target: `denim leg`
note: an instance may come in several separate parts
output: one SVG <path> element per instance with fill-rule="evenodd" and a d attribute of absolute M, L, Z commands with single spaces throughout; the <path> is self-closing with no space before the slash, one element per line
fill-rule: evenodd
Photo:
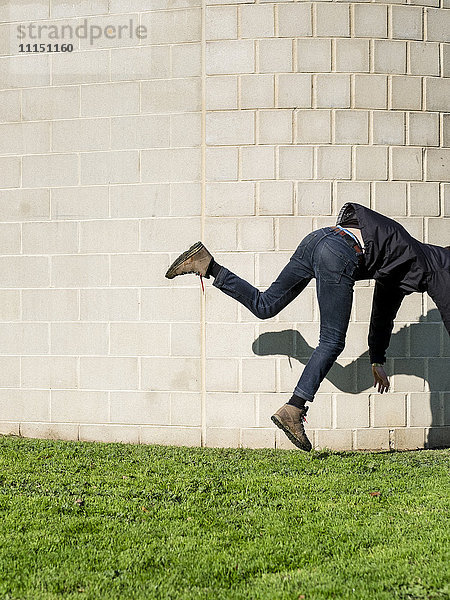
<path fill-rule="evenodd" d="M 263 293 L 258 289 L 223 266 L 214 280 L 213 285 L 242 304 L 260 319 L 267 319 L 277 314 L 299 295 L 313 277 L 313 273 L 308 260 L 302 260 L 297 249 L 274 282 Z"/>
<path fill-rule="evenodd" d="M 306 365 L 294 391 L 295 394 L 307 400 L 312 401 L 321 383 L 344 348 L 353 299 L 353 291 L 355 280 L 353 276 L 357 266 L 356 257 L 351 255 L 342 244 L 342 240 L 337 240 L 329 236 L 317 251 L 315 260 L 316 272 L 316 288 L 320 313 L 320 332 L 319 343 Z"/>

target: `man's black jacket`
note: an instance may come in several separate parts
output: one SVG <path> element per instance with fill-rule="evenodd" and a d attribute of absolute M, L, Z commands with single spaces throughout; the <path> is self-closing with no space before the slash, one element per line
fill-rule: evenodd
<path fill-rule="evenodd" d="M 385 353 L 388 346 L 395 318 L 404 296 L 413 292 L 422 292 L 427 291 L 435 303 L 443 319 L 446 329 L 450 334 L 450 250 L 436 245 L 422 243 L 413 237 L 397 222 L 366 207 L 356 203 L 346 203 L 338 215 L 337 224 L 343 226 L 355 226 L 360 227 L 365 246 L 364 255 L 364 262 L 359 270 L 358 279 L 376 279 L 369 332 L 369 351 L 371 362 L 385 363 Z"/>

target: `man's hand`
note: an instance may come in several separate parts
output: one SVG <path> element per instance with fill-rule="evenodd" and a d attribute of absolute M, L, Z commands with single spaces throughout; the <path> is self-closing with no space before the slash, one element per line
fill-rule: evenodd
<path fill-rule="evenodd" d="M 382 366 L 376 366 L 372 365 L 372 371 L 374 378 L 374 387 L 378 387 L 378 393 L 388 392 L 390 384 L 389 380 Z"/>

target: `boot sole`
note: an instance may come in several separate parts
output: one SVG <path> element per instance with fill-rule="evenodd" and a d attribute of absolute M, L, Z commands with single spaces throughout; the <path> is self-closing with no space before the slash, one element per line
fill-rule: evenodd
<path fill-rule="evenodd" d="M 292 443 L 297 447 L 307 452 L 311 451 L 311 447 L 305 447 L 298 438 L 296 438 L 292 432 L 285 426 L 283 424 L 274 414 L 271 419 L 274 424 L 283 431 Z"/>
<path fill-rule="evenodd" d="M 203 243 L 200 241 L 194 244 L 186 251 L 179 256 L 170 266 L 165 275 L 165 277 L 171 279 L 177 275 L 174 272 L 184 261 L 192 256 L 197 252 L 203 247 Z"/>

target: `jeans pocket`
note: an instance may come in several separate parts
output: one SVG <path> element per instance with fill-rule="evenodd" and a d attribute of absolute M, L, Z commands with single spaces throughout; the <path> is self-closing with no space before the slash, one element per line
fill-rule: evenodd
<path fill-rule="evenodd" d="M 319 253 L 317 265 L 318 276 L 324 281 L 331 283 L 339 283 L 344 273 L 348 276 L 352 278 L 357 266 L 357 262 L 346 252 L 327 240 L 324 240 Z"/>

